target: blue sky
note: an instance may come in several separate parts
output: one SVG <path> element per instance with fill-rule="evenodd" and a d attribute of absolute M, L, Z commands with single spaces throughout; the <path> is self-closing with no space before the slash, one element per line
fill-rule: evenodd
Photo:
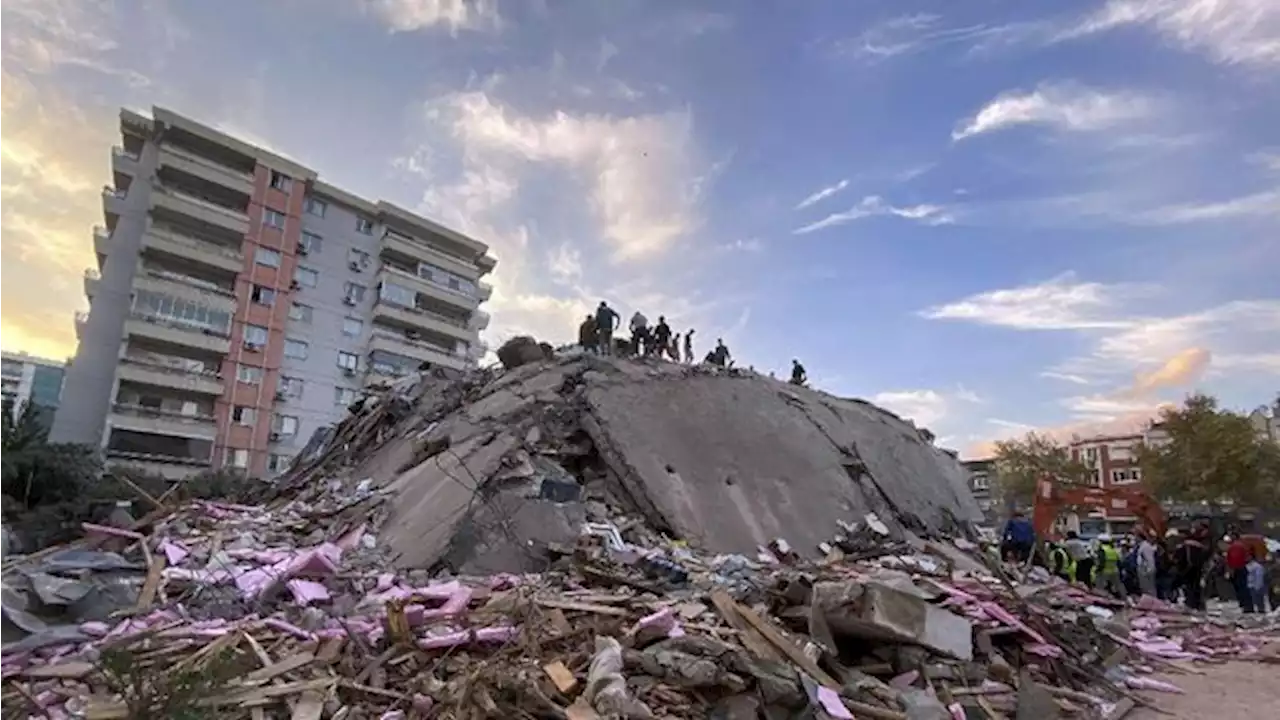
<path fill-rule="evenodd" d="M 3 7 L 3 345 L 61 356 L 74 348 L 72 312 L 84 308 L 79 273 L 93 262 L 89 226 L 101 221 L 96 188 L 110 179 L 108 146 L 117 140 L 116 108 L 167 106 L 296 158 L 341 187 L 408 206 L 489 242 L 499 259 L 490 343 L 521 331 L 567 342 L 581 317 L 603 297 L 623 311 L 668 316 L 677 330 L 695 326 L 703 350 L 723 335 L 740 363 L 783 373 L 797 356 L 824 390 L 874 399 L 933 429 L 947 445 L 975 454 L 982 442 L 1039 427 L 1081 433 L 1132 426 L 1159 404 L 1203 388 L 1242 410 L 1270 401 L 1280 384 L 1280 4 L 1270 0 L 1115 0 L 1091 3 L 802 1 L 774 2 L 343 0 L 196 3 L 14 0 Z"/>

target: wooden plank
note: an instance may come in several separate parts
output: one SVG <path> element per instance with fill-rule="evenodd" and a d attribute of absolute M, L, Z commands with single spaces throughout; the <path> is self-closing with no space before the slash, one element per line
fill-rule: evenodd
<path fill-rule="evenodd" d="M 293 708 L 291 715 L 291 720 L 321 720 L 324 708 L 324 695 L 317 690 L 310 690 L 303 693 Z"/>
<path fill-rule="evenodd" d="M 600 720 L 600 716 L 595 711 L 583 698 L 579 698 L 575 703 L 565 708 L 565 713 L 567 720 Z"/>
<path fill-rule="evenodd" d="M 163 578 L 163 573 L 167 564 L 167 557 L 162 554 L 150 557 L 148 572 L 135 607 L 140 610 L 148 609 L 153 604 Z M 143 548 L 147 547 L 144 542 Z"/>
<path fill-rule="evenodd" d="M 838 692 L 841 688 L 841 684 L 823 670 L 812 660 L 805 655 L 802 650 L 784 636 L 768 622 L 757 615 L 754 611 L 739 604 L 735 603 L 736 609 L 740 616 L 763 636 L 771 644 L 794 664 L 823 685 Z"/>
<path fill-rule="evenodd" d="M 312 663 L 315 658 L 314 654 L 309 652 L 294 654 L 265 668 L 261 668 L 250 673 L 245 677 L 244 682 L 250 684 L 264 682 L 276 677 L 302 668 Z"/>
<path fill-rule="evenodd" d="M 542 607 L 585 612 L 613 616 L 624 617 L 630 614 L 627 610 L 603 605 L 547 599 L 536 599 L 535 603 Z"/>
<path fill-rule="evenodd" d="M 331 665 L 339 659 L 341 651 L 345 644 L 346 640 L 345 636 L 326 638 L 322 643 L 317 653 L 317 662 L 323 665 Z"/>
<path fill-rule="evenodd" d="M 410 696 L 397 692 L 356 683 L 343 679 L 339 679 L 338 683 L 343 687 L 360 692 L 405 701 L 411 701 Z"/>
<path fill-rule="evenodd" d="M 553 682 L 561 693 L 566 694 L 570 693 L 577 685 L 578 681 L 571 671 L 560 661 L 553 662 L 543 665 L 543 670 Z"/>
<path fill-rule="evenodd" d="M 762 659 L 780 661 L 782 658 L 765 638 L 741 617 L 738 611 L 739 606 L 725 591 L 717 589 L 712 591 L 710 599 L 720 614 L 731 627 L 741 632 L 739 639 L 751 653 Z"/>
<path fill-rule="evenodd" d="M 96 668 L 93 664 L 86 662 L 65 662 L 56 664 L 31 667 L 18 673 L 22 677 L 37 679 L 48 679 L 52 678 L 63 679 L 78 679 L 90 674 Z"/>
<path fill-rule="evenodd" d="M 548 615 L 549 622 L 558 635 L 564 635 L 572 632 L 572 627 L 563 613 L 560 609 L 551 609 Z"/>

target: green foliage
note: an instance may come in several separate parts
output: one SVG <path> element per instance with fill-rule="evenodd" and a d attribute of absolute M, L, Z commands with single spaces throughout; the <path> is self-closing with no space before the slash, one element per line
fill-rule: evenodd
<path fill-rule="evenodd" d="M 1020 439 L 996 442 L 996 476 L 994 486 L 995 492 L 1005 504 L 1030 505 L 1034 498 L 1036 482 L 1043 477 L 1054 477 L 1059 483 L 1080 484 L 1087 482 L 1090 471 L 1083 463 L 1073 460 L 1067 447 L 1058 443 L 1048 436 L 1032 432 Z"/>
<path fill-rule="evenodd" d="M 101 654 L 98 668 L 109 690 L 123 699 L 128 711 L 127 720 L 210 720 L 221 716 L 218 708 L 201 702 L 216 695 L 234 679 L 245 671 L 236 660 L 235 652 L 229 648 L 201 662 L 176 669 L 140 669 L 134 652 L 123 649 L 108 649 Z"/>
<path fill-rule="evenodd" d="M 88 486 L 96 479 L 101 469 L 101 462 L 97 450 L 89 446 L 70 444 L 50 444 L 47 440 L 48 429 L 40 419 L 39 410 L 28 402 L 14 419 L 7 410 L 3 416 L 3 425 L 0 436 L 3 494 L 20 505 L 23 509 L 78 501 L 82 499 Z"/>
<path fill-rule="evenodd" d="M 1216 502 L 1227 500 L 1250 506 L 1268 507 L 1280 500 L 1280 448 L 1258 434 L 1247 416 L 1219 408 L 1216 398 L 1196 393 L 1188 397 L 1182 406 L 1162 409 L 1158 425 L 1168 436 L 1168 442 L 1140 448 L 1138 456 L 1144 482 L 1156 496 L 1186 502 Z"/>

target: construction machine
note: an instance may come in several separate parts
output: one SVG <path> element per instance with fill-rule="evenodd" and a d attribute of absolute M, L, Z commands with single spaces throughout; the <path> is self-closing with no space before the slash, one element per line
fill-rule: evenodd
<path fill-rule="evenodd" d="M 1062 484 L 1051 478 L 1042 478 L 1037 483 L 1032 522 L 1038 538 L 1043 540 L 1051 536 L 1055 521 L 1064 508 L 1075 507 L 1085 507 L 1109 511 L 1108 515 L 1122 514 L 1137 517 L 1139 526 L 1149 531 L 1157 538 L 1163 538 L 1167 530 L 1167 517 L 1160 504 L 1140 487 L 1102 487 Z"/>

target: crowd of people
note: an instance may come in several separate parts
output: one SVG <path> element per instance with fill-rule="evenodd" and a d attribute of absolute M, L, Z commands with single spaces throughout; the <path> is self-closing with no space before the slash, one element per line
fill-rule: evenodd
<path fill-rule="evenodd" d="M 1275 570 L 1266 565 L 1269 555 L 1262 541 L 1251 542 L 1234 527 L 1217 543 L 1213 543 L 1208 523 L 1197 522 L 1186 535 L 1172 529 L 1162 538 L 1140 527 L 1133 535 L 1118 539 L 1104 533 L 1090 541 L 1080 537 L 1076 531 L 1068 531 L 1064 539 L 1047 541 L 1044 555 L 1035 553 L 1035 533 L 1029 520 L 1019 512 L 1006 523 L 1001 542 L 1001 553 L 1007 561 L 1026 562 L 1036 554 L 1035 561 L 1045 565 L 1051 573 L 1065 580 L 1083 584 L 1122 599 L 1132 596 L 1146 595 L 1170 602 L 1183 602 L 1188 608 L 1203 610 L 1207 596 L 1234 597 L 1243 613 L 1265 613 L 1269 604 L 1273 611 L 1277 606 Z M 1229 583 L 1229 590 L 1222 589 L 1219 578 Z"/>

